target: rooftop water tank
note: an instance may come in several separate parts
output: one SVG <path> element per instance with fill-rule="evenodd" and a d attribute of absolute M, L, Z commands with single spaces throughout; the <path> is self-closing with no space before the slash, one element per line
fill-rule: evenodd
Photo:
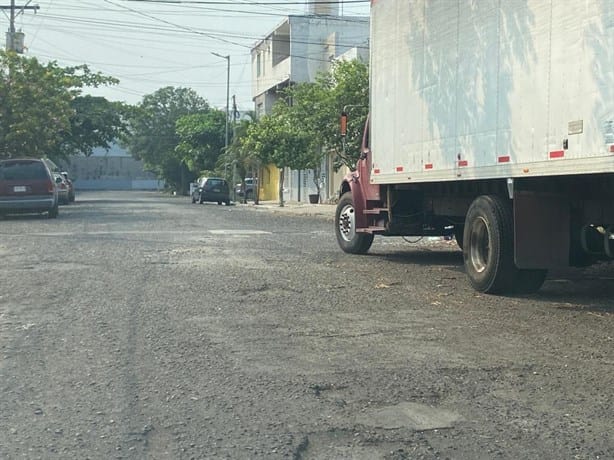
<path fill-rule="evenodd" d="M 338 16 L 339 12 L 339 6 L 340 2 L 336 2 L 328 0 L 307 0 L 308 10 L 308 14 L 317 15 L 329 15 Z"/>

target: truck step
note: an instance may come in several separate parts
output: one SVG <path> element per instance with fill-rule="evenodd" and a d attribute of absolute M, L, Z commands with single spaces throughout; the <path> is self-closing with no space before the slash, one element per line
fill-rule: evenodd
<path fill-rule="evenodd" d="M 366 215 L 379 215 L 383 213 L 387 213 L 388 212 L 388 208 L 373 208 L 371 209 L 364 209 L 363 212 Z"/>
<path fill-rule="evenodd" d="M 357 228 L 356 231 L 358 233 L 378 233 L 387 231 L 386 227 L 380 226 L 368 226 L 370 227 L 362 228 Z"/>

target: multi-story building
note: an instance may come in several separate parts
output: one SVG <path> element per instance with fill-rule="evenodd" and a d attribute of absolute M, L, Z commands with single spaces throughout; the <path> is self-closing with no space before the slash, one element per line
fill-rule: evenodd
<path fill-rule="evenodd" d="M 257 117 L 267 114 L 280 96 L 280 92 L 291 84 L 314 81 L 318 73 L 328 70 L 334 60 L 347 53 L 354 53 L 357 57 L 365 55 L 368 48 L 369 26 L 369 17 L 339 15 L 339 4 L 330 2 L 310 2 L 308 15 L 292 15 L 287 17 L 263 39 L 256 43 L 251 51 L 252 61 L 252 93 Z M 316 188 L 310 171 L 287 171 L 284 187 L 286 200 L 306 201 L 308 194 L 315 193 Z M 260 198 L 266 200 L 278 199 L 279 175 L 275 167 L 267 166 L 260 173 Z M 323 165 L 322 190 L 322 198 L 326 199 L 334 194 L 333 173 L 330 159 L 326 159 Z"/>

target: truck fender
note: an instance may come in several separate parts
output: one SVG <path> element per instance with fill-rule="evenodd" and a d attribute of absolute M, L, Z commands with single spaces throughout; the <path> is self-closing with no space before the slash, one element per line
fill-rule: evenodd
<path fill-rule="evenodd" d="M 364 211 L 367 207 L 367 201 L 359 176 L 355 172 L 347 174 L 342 183 L 340 190 L 340 197 L 347 192 L 351 192 L 353 202 L 356 228 L 368 228 L 368 222 L 367 217 Z"/>

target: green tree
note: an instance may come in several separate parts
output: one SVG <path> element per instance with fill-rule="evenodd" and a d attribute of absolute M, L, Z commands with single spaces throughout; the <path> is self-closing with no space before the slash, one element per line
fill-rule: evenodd
<path fill-rule="evenodd" d="M 126 131 L 126 118 L 129 108 L 122 103 L 109 101 L 105 98 L 87 95 L 75 97 L 71 102 L 72 113 L 69 118 L 70 126 L 69 130 L 60 132 L 60 139 L 55 148 L 48 156 L 56 159 L 65 158 L 72 155 L 81 154 L 89 156 L 95 147 L 109 148 L 112 142 L 121 137 Z"/>
<path fill-rule="evenodd" d="M 302 83 L 291 86 L 285 91 L 285 98 L 290 101 L 289 110 L 294 118 L 317 140 L 318 146 L 310 159 L 310 166 L 314 171 L 314 180 L 319 174 L 317 169 L 321 165 L 323 156 L 330 152 L 334 153 L 337 159 L 336 166 L 345 165 L 353 169 L 360 155 L 363 131 L 368 114 L 369 81 L 367 65 L 360 60 L 335 62 L 329 71 L 318 75 L 314 83 Z M 341 138 L 339 122 L 340 116 L 344 111 L 349 113 L 346 138 Z"/>
<path fill-rule="evenodd" d="M 258 158 L 252 150 L 247 141 L 247 134 L 250 127 L 254 122 L 254 114 L 249 112 L 249 118 L 242 120 L 234 127 L 232 140 L 227 150 L 220 155 L 217 165 L 217 170 L 227 172 L 230 165 L 232 172 L 230 176 L 225 178 L 233 182 L 235 181 L 235 172 L 241 182 L 245 191 L 245 179 L 248 174 L 254 176 L 253 172 L 258 170 L 260 166 L 260 162 Z M 258 192 L 256 188 L 256 192 L 254 196 L 256 203 L 258 203 Z M 245 194 L 242 201 L 246 202 Z"/>
<path fill-rule="evenodd" d="M 249 126 L 243 146 L 254 154 L 261 164 L 274 164 L 279 170 L 279 205 L 284 206 L 283 194 L 284 174 L 285 168 L 296 169 L 304 169 L 308 161 L 313 148 L 313 138 L 310 133 L 298 126 L 292 116 L 285 101 L 281 100 L 274 105 L 272 114 L 261 118 L 258 122 Z"/>
<path fill-rule="evenodd" d="M 210 110 L 208 103 L 193 90 L 185 88 L 164 87 L 151 94 L 144 96 L 142 102 L 135 107 L 129 118 L 129 133 L 123 139 L 123 143 L 134 157 L 142 160 L 147 168 L 155 172 L 171 186 L 183 193 L 187 193 L 188 183 L 195 178 L 196 173 L 191 172 L 185 158 L 175 150 L 181 141 L 177 131 L 177 121 L 186 115 L 203 114 Z"/>
<path fill-rule="evenodd" d="M 310 169 L 313 174 L 313 180 L 317 190 L 318 196 L 320 196 L 322 165 L 323 159 L 327 152 L 327 140 L 322 135 L 330 130 L 331 122 L 334 118 L 334 108 L 332 95 L 329 87 L 324 84 L 323 78 L 319 77 L 315 83 L 300 83 L 290 87 L 285 91 L 286 103 L 279 108 L 291 119 L 293 124 L 309 134 L 312 139 L 311 149 L 302 156 L 300 163 L 302 169 Z"/>
<path fill-rule="evenodd" d="M 175 152 L 187 166 L 191 172 L 198 174 L 206 170 L 210 171 L 214 169 L 219 157 L 225 146 L 225 130 L 226 116 L 225 112 L 215 109 L 210 109 L 206 112 L 188 115 L 178 118 L 176 125 L 176 133 L 180 142 L 175 148 Z"/>
<path fill-rule="evenodd" d="M 337 168 L 344 164 L 353 169 L 360 154 L 363 128 L 368 114 L 368 67 L 360 61 L 342 61 L 334 64 L 330 71 L 318 75 L 315 82 L 295 84 L 289 87 L 274 107 L 272 112 L 266 120 L 261 120 L 266 126 L 262 127 L 263 132 L 276 139 L 277 145 L 271 147 L 275 154 L 271 159 L 276 166 L 283 164 L 291 169 L 299 170 L 310 169 L 313 173 L 314 183 L 320 196 L 322 167 L 324 156 L 331 153 L 335 156 Z M 344 110 L 351 112 L 346 139 L 341 137 L 339 123 L 340 115 Z M 286 146 L 286 150 L 281 150 L 281 145 Z"/>
<path fill-rule="evenodd" d="M 35 58 L 24 57 L 11 52 L 0 51 L 0 157 L 26 156 L 48 156 L 60 159 L 69 153 L 61 148 L 72 135 L 72 118 L 75 113 L 74 101 L 82 92 L 83 88 L 118 83 L 116 79 L 91 71 L 86 65 L 62 68 L 54 62 L 42 64 Z"/>

